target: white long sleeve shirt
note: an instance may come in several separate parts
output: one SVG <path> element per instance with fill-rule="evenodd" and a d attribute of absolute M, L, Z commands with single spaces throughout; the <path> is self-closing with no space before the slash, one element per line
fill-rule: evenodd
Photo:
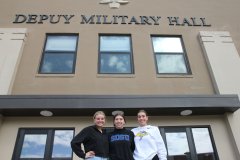
<path fill-rule="evenodd" d="M 133 155 L 135 160 L 152 160 L 153 157 L 157 154 L 160 160 L 167 160 L 167 153 L 165 145 L 159 130 L 157 127 L 149 125 L 143 127 L 139 127 L 132 129 L 132 130 L 135 136 L 134 138 L 135 144 L 135 150 Z"/>

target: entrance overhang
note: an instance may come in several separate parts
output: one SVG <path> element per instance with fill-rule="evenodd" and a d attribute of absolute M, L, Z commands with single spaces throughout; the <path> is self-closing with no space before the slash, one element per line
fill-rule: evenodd
<path fill-rule="evenodd" d="M 40 116 L 40 111 L 47 110 L 52 112 L 54 116 L 92 116 L 96 110 L 101 110 L 105 111 L 106 115 L 110 115 L 115 110 L 123 110 L 126 116 L 135 116 L 138 110 L 143 109 L 147 111 L 149 115 L 154 116 L 163 116 L 180 115 L 181 112 L 185 110 L 191 110 L 193 115 L 219 115 L 223 114 L 227 112 L 234 112 L 240 108 L 240 104 L 239 99 L 237 95 L 168 95 L 120 95 L 0 95 L 0 113 L 4 116 Z"/>

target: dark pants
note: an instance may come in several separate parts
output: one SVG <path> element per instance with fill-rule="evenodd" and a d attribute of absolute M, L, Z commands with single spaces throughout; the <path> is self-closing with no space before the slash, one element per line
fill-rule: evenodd
<path fill-rule="evenodd" d="M 159 160 L 158 155 L 155 155 L 152 160 Z"/>

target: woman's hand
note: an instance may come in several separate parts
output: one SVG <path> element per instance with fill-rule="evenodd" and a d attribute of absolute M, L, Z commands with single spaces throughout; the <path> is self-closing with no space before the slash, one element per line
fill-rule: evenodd
<path fill-rule="evenodd" d="M 85 158 L 90 158 L 95 156 L 95 152 L 94 151 L 90 151 L 86 153 Z"/>

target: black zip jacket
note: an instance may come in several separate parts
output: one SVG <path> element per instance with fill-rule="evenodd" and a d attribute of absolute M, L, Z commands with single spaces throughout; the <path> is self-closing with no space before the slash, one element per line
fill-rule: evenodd
<path fill-rule="evenodd" d="M 110 159 L 113 160 L 134 160 L 133 157 L 133 152 L 135 148 L 134 137 L 134 133 L 131 131 L 124 128 L 122 129 L 114 129 L 114 131 L 110 133 L 109 134 L 109 145 Z"/>
<path fill-rule="evenodd" d="M 77 156 L 81 158 L 85 158 L 86 153 L 89 151 L 93 151 L 95 152 L 95 156 L 103 157 L 107 158 L 109 155 L 109 148 L 108 137 L 104 129 L 102 134 L 100 131 L 95 127 L 97 126 L 90 126 L 85 128 L 73 138 L 71 142 L 71 146 L 73 151 Z M 85 151 L 85 153 L 81 147 L 81 144 L 83 144 Z"/>

